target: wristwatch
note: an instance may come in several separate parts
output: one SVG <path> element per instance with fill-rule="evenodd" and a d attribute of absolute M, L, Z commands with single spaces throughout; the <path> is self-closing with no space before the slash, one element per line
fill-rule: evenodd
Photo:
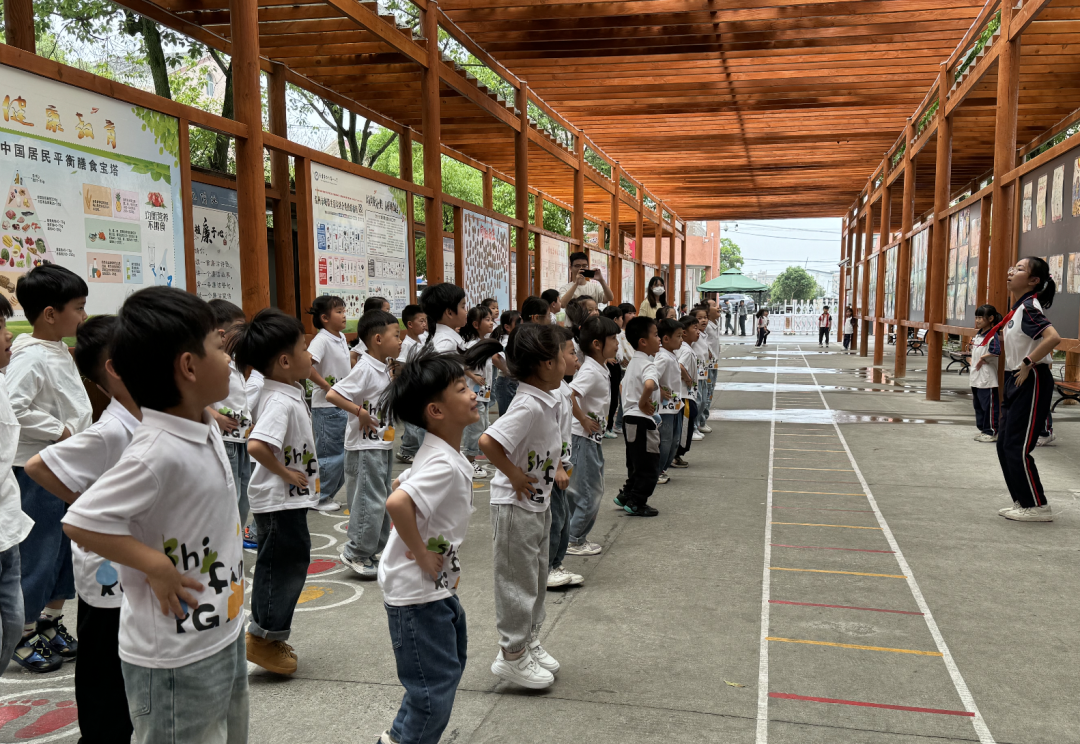
<path fill-rule="evenodd" d="M 1024 365 L 1029 367 L 1033 365 L 1032 361 L 1029 357 L 1025 357 L 1022 361 Z"/>

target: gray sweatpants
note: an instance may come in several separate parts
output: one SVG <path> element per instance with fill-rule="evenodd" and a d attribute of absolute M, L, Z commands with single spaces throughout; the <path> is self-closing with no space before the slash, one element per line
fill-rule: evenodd
<path fill-rule="evenodd" d="M 548 573 L 549 536 L 551 525 L 550 509 L 536 513 L 511 504 L 492 504 L 490 508 L 494 537 L 494 587 L 496 623 L 500 636 L 500 645 L 506 653 L 516 653 L 537 637 L 546 615 L 544 607 Z"/>

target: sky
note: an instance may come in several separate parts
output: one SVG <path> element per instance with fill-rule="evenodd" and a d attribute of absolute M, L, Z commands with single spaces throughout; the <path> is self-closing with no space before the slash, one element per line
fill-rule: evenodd
<path fill-rule="evenodd" d="M 745 261 L 743 268 L 744 273 L 766 270 L 779 274 L 786 266 L 795 265 L 826 271 L 835 271 L 840 258 L 841 218 L 813 218 L 815 219 L 722 221 L 721 236 L 729 238 L 739 245 Z"/>

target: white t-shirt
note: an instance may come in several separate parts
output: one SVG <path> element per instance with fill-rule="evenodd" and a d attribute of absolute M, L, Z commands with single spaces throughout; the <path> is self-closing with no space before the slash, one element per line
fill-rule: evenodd
<path fill-rule="evenodd" d="M 270 446 L 277 460 L 290 469 L 307 474 L 308 486 L 304 489 L 288 483 L 257 462 L 251 475 L 248 490 L 251 512 L 264 513 L 295 509 L 312 508 L 318 504 L 319 468 L 315 453 L 315 443 L 310 416 L 301 388 L 267 379 L 264 384 L 260 405 L 260 416 L 248 439 L 258 440 Z"/>
<path fill-rule="evenodd" d="M 414 458 L 413 466 L 400 476 L 400 488 L 410 496 L 416 508 L 417 526 L 421 538 L 444 557 L 443 568 L 437 580 L 423 573 L 414 560 L 404 556 L 408 549 L 395 528 L 391 532 L 378 567 L 378 578 L 385 604 L 392 606 L 416 605 L 445 599 L 456 593 L 461 573 L 459 551 L 466 534 L 473 507 L 473 469 L 466 458 L 437 436 L 428 432 Z"/>
<path fill-rule="evenodd" d="M 314 369 L 331 386 L 348 374 L 351 368 L 351 363 L 347 341 L 343 334 L 335 334 L 324 328 L 319 331 L 309 344 L 308 350 L 311 354 Z M 326 391 L 315 385 L 311 399 L 311 408 L 331 408 L 334 406 L 326 401 Z"/>
<path fill-rule="evenodd" d="M 655 362 L 655 358 L 640 351 L 635 351 L 627 368 L 621 384 L 622 403 L 625 416 L 636 416 L 651 419 L 651 415 L 639 410 L 638 404 L 647 380 L 652 380 L 656 386 L 652 395 L 652 403 L 659 409 L 660 396 L 659 385 L 659 375 Z"/>
<path fill-rule="evenodd" d="M 410 360 L 413 355 L 422 347 L 422 342 L 415 340 L 406 334 L 402 340 L 398 361 L 404 363 Z"/>
<path fill-rule="evenodd" d="M 1001 333 L 1007 371 L 1017 371 L 1025 358 L 1030 357 L 1041 338 L 1044 330 L 1052 324 L 1045 316 L 1040 303 L 1033 293 L 1024 297 L 1015 305 L 1016 311 Z M 1039 359 L 1030 359 L 1035 364 L 1052 364 L 1052 352 Z"/>
<path fill-rule="evenodd" d="M 564 470 L 568 470 L 571 466 L 572 435 L 572 421 L 576 421 L 573 416 L 572 409 L 571 388 L 564 380 L 560 384 L 559 390 L 553 391 L 558 400 L 558 412 L 561 441 L 560 459 Z"/>
<path fill-rule="evenodd" d="M 20 426 L 8 399 L 5 375 L 0 374 L 0 552 L 13 548 L 23 541 L 32 529 L 34 521 L 21 510 L 21 491 L 12 469 L 20 439 L 19 434 Z"/>
<path fill-rule="evenodd" d="M 477 403 L 488 404 L 491 402 L 491 392 L 494 366 L 490 358 L 488 359 L 482 371 L 478 370 L 471 370 L 484 378 L 484 385 L 476 384 L 472 379 L 468 379 L 468 384 L 470 389 L 477 394 Z M 478 338 L 465 343 L 463 348 L 467 349 L 471 348 L 482 340 Z"/>
<path fill-rule="evenodd" d="M 985 333 L 979 333 L 973 338 L 970 363 L 970 386 L 974 388 L 998 388 L 998 361 L 1001 351 L 997 335 L 990 339 L 986 345 L 981 345 L 985 337 Z M 978 370 L 976 366 L 980 359 L 985 359 L 983 366 Z"/>
<path fill-rule="evenodd" d="M 253 420 L 257 420 L 262 390 L 265 378 L 263 374 L 257 370 L 252 369 L 245 384 L 245 392 L 248 400 L 249 410 Z"/>
<path fill-rule="evenodd" d="M 721 345 L 720 340 L 721 331 L 719 320 L 708 322 L 706 334 L 707 342 L 711 356 L 710 363 L 712 368 L 717 368 Z"/>
<path fill-rule="evenodd" d="M 222 432 L 223 441 L 245 444 L 253 424 L 253 419 L 246 390 L 246 383 L 235 362 L 230 360 L 230 371 L 229 390 L 227 398 L 214 404 L 213 409 L 239 423 L 239 427 L 231 432 Z"/>
<path fill-rule="evenodd" d="M 702 333 L 696 342 L 690 346 L 700 361 L 696 377 L 699 380 L 706 380 L 708 376 L 708 371 L 705 362 L 710 358 L 707 337 Z"/>
<path fill-rule="evenodd" d="M 395 433 L 390 421 L 377 413 L 378 401 L 391 380 L 385 363 L 376 359 L 370 353 L 364 353 L 346 377 L 334 385 L 332 389 L 350 401 L 366 410 L 379 424 L 379 428 L 373 433 L 369 431 L 361 433 L 358 416 L 352 415 L 348 416 L 344 446 L 346 450 L 379 449 L 392 449 Z"/>
<path fill-rule="evenodd" d="M 674 353 L 662 346 L 655 358 L 655 364 L 659 375 L 661 392 L 670 395 L 665 401 L 661 394 L 661 404 L 659 412 L 662 415 L 676 415 L 682 410 L 682 399 L 685 391 L 682 385 L 679 363 Z"/>
<path fill-rule="evenodd" d="M 118 462 L 140 424 L 139 420 L 114 398 L 96 423 L 87 430 L 43 450 L 40 455 L 44 463 L 65 487 L 77 494 L 85 493 L 98 479 Z M 120 608 L 124 589 L 120 584 L 118 571 L 109 561 L 73 543 L 71 547 L 76 590 L 81 598 L 89 605 L 100 608 Z"/>
<path fill-rule="evenodd" d="M 576 282 L 568 282 L 557 289 L 561 300 L 572 287 L 576 288 L 571 298 L 572 299 L 583 296 L 592 298 L 599 305 L 607 301 L 605 290 L 601 284 L 595 279 L 591 279 L 583 285 L 577 285 Z"/>
<path fill-rule="evenodd" d="M 703 363 L 691 345 L 684 341 L 681 346 L 676 355 L 679 364 L 685 369 L 692 380 L 696 380 L 698 375 L 699 369 Z M 690 389 L 682 378 L 680 373 L 680 388 L 681 394 L 685 397 L 689 395 Z"/>
<path fill-rule="evenodd" d="M 431 342 L 436 352 L 458 352 L 463 348 L 463 343 L 460 334 L 448 326 L 440 323 L 436 325 L 435 332 Z"/>
<path fill-rule="evenodd" d="M 524 472 L 537 478 L 537 482 L 533 484 L 536 494 L 518 500 L 507 476 L 500 471 L 492 478 L 490 504 L 512 504 L 533 512 L 543 512 L 549 508 L 551 492 L 562 449 L 562 434 L 559 421 L 557 391 L 546 392 L 522 381 L 514 398 L 507 411 L 488 427 L 485 433 L 503 446 L 510 461 Z"/>
<path fill-rule="evenodd" d="M 618 347 L 616 357 L 617 362 L 621 365 L 628 364 L 633 355 L 634 350 L 630 345 L 626 338 L 625 330 L 620 330 L 618 337 Z"/>
<path fill-rule="evenodd" d="M 591 435 L 586 434 L 580 422 L 573 417 L 571 432 L 574 436 L 585 437 L 599 444 L 602 440 L 604 427 L 610 404 L 610 372 L 606 365 L 601 364 L 591 357 L 587 357 L 568 387 L 578 395 L 578 405 L 586 416 L 600 424 L 601 428 Z"/>
<path fill-rule="evenodd" d="M 204 585 L 203 591 L 189 590 L 199 601 L 198 607 L 185 607 L 184 619 L 163 615 L 144 573 L 121 565 L 119 578 L 125 589 L 120 621 L 119 654 L 122 661 L 148 668 L 178 668 L 205 659 L 235 641 L 244 629 L 244 567 L 235 484 L 218 426 L 207 411 L 200 423 L 145 408 L 142 423 L 119 461 L 69 507 L 63 522 L 91 531 L 112 535 L 128 535 L 169 557 L 180 572 Z"/>

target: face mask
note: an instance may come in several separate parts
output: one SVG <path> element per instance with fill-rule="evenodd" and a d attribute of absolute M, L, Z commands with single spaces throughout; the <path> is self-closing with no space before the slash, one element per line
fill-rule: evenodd
<path fill-rule="evenodd" d="M 654 286 L 652 290 L 653 294 L 658 296 L 664 294 L 665 290 L 663 286 Z"/>

